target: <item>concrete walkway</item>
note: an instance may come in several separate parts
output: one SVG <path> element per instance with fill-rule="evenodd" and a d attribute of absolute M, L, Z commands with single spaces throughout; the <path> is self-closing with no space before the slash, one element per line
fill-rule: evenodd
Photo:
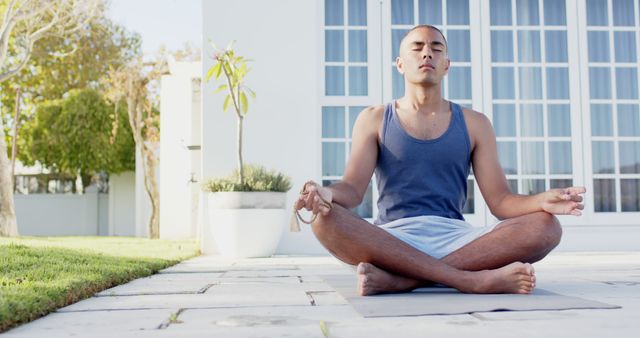
<path fill-rule="evenodd" d="M 584 253 L 555 253 L 536 265 L 538 287 L 555 292 L 622 306 L 622 309 L 604 310 L 528 311 L 516 312 L 488 312 L 465 315 L 380 318 L 363 318 L 338 294 L 321 279 L 321 275 L 353 273 L 331 257 L 279 257 L 264 259 L 231 260 L 210 256 L 197 257 L 162 271 L 158 274 L 104 291 L 91 298 L 61 309 L 54 313 L 0 335 L 4 337 L 119 337 L 324 337 L 321 322 L 325 324 L 329 337 L 609 337 L 635 337 L 640 326 L 640 252 L 608 253 Z"/>

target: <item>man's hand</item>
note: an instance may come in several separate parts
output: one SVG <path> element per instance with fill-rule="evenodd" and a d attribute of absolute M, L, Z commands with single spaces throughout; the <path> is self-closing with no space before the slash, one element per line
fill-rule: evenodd
<path fill-rule="evenodd" d="M 542 198 L 541 206 L 543 210 L 551 214 L 562 215 L 568 215 L 581 216 L 584 205 L 580 202 L 584 201 L 582 196 L 587 190 L 583 187 L 568 187 L 570 188 L 558 189 L 551 189 L 541 194 Z"/>
<path fill-rule="evenodd" d="M 319 213 L 325 216 L 330 212 L 333 194 L 331 190 L 321 186 L 315 182 L 309 180 L 304 186 L 297 201 L 295 203 L 295 209 L 300 210 L 304 208 L 311 211 L 314 215 Z"/>

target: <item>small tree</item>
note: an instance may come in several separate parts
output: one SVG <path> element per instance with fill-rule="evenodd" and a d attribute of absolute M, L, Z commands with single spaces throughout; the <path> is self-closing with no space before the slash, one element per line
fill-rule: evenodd
<path fill-rule="evenodd" d="M 245 77 L 250 70 L 247 66 L 247 62 L 251 61 L 235 54 L 232 41 L 223 51 L 214 46 L 217 51 L 214 57 L 215 63 L 208 71 L 206 75 L 207 83 L 213 75 L 217 81 L 223 73 L 227 82 L 219 86 L 214 93 L 226 90 L 228 94 L 225 99 L 223 105 L 223 111 L 227 110 L 228 106 L 232 103 L 237 117 L 237 147 L 239 182 L 240 186 L 243 186 L 245 182 L 242 151 L 243 141 L 243 120 L 247 113 L 248 109 L 248 103 L 247 94 L 251 95 L 255 100 L 255 93 L 249 88 L 244 85 L 244 81 Z"/>
<path fill-rule="evenodd" d="M 105 80 L 106 89 L 106 96 L 117 106 L 122 103 L 126 104 L 128 115 L 128 119 L 136 146 L 140 149 L 142 160 L 142 165 L 144 173 L 144 185 L 151 202 L 152 212 L 149 221 L 149 232 L 151 238 L 159 238 L 159 215 L 160 211 L 158 186 L 155 175 L 158 162 L 156 151 L 159 140 L 159 127 L 157 110 L 155 109 L 151 94 L 148 87 L 155 81 L 159 80 L 162 75 L 167 73 L 167 64 L 163 59 L 152 63 L 143 63 L 141 59 L 138 60 L 120 68 L 111 70 Z"/>

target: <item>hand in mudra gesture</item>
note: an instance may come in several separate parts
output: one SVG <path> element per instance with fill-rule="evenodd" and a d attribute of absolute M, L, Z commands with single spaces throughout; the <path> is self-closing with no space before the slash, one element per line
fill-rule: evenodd
<path fill-rule="evenodd" d="M 568 187 L 570 188 L 550 189 L 542 194 L 542 206 L 543 210 L 551 214 L 560 215 L 569 215 L 580 216 L 584 207 L 582 195 L 587 191 L 584 187 Z"/>
<path fill-rule="evenodd" d="M 296 212 L 304 208 L 312 212 L 314 216 L 310 222 L 300 219 L 305 223 L 312 223 L 319 213 L 326 216 L 330 211 L 332 207 L 332 194 L 331 190 L 323 187 L 313 181 L 309 181 L 304 184 L 298 199 L 294 204 L 294 208 Z"/>

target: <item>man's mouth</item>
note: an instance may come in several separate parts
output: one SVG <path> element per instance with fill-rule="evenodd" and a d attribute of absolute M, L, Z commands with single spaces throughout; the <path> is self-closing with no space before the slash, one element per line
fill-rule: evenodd
<path fill-rule="evenodd" d="M 423 69 L 426 68 L 434 70 L 436 68 L 431 64 L 427 63 L 425 64 L 421 64 L 419 68 L 419 69 Z"/>

